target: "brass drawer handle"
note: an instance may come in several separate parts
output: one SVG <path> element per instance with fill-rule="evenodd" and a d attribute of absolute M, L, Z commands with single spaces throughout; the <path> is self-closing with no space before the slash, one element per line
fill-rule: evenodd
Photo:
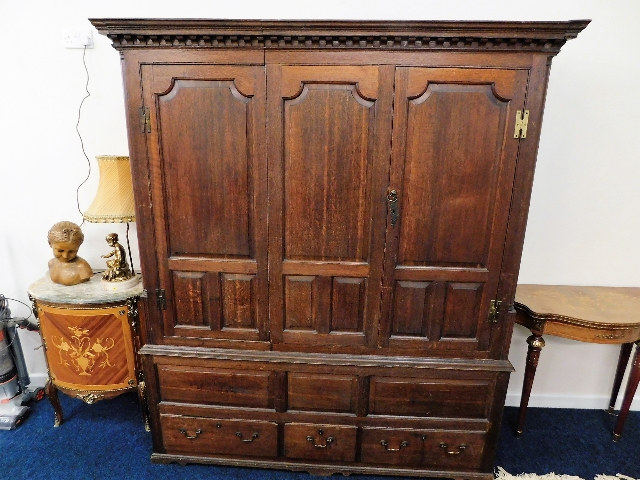
<path fill-rule="evenodd" d="M 243 442 L 248 443 L 252 442 L 259 437 L 259 433 L 258 432 L 254 432 L 251 437 L 252 438 L 247 439 L 243 439 L 243 434 L 240 432 L 236 432 L 236 436 Z"/>
<path fill-rule="evenodd" d="M 442 442 L 441 441 L 440 446 L 441 448 L 445 449 L 447 454 L 452 455 L 459 455 L 463 450 L 467 448 L 466 444 L 462 444 L 458 446 L 458 450 L 448 450 L 448 446 L 446 443 Z"/>
<path fill-rule="evenodd" d="M 408 441 L 404 441 L 400 442 L 399 446 L 397 449 L 389 448 L 388 446 L 388 442 L 385 440 L 381 440 L 380 443 L 385 449 L 386 451 L 393 452 L 397 452 L 401 450 L 403 448 L 409 446 L 409 445 Z"/>
<path fill-rule="evenodd" d="M 316 444 L 315 441 L 314 437 L 310 436 L 306 436 L 306 440 L 310 442 L 317 448 L 328 448 L 333 441 L 334 443 L 334 438 L 332 437 L 327 437 L 324 445 L 320 444 Z"/>
<path fill-rule="evenodd" d="M 195 435 L 189 435 L 186 429 L 180 429 L 180 433 L 181 433 L 188 439 L 195 439 L 203 432 L 200 428 L 195 431 Z"/>

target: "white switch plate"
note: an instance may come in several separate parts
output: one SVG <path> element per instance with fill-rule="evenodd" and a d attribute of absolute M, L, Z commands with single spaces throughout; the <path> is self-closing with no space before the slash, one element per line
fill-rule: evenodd
<path fill-rule="evenodd" d="M 90 30 L 66 30 L 62 32 L 63 34 L 63 43 L 65 48 L 86 48 L 93 48 L 92 31 Z"/>

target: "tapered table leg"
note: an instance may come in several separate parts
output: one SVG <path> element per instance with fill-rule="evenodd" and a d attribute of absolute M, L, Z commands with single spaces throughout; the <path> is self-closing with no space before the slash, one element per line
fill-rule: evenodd
<path fill-rule="evenodd" d="M 628 415 L 631 404 L 639 383 L 640 383 L 640 342 L 636 342 L 636 348 L 634 354 L 633 361 L 623 401 L 616 425 L 613 434 L 613 440 L 618 441 L 621 435 L 624 424 Z"/>
<path fill-rule="evenodd" d="M 54 427 L 59 427 L 63 420 L 63 414 L 61 405 L 59 401 L 57 388 L 50 379 L 45 386 L 45 392 L 48 398 L 54 409 L 54 415 L 55 413 L 54 422 Z"/>
<path fill-rule="evenodd" d="M 149 419 L 149 414 L 148 407 L 146 399 L 146 385 L 145 381 L 140 381 L 138 385 L 138 395 L 141 407 L 143 418 L 145 425 L 145 429 L 148 433 L 151 431 Z"/>
<path fill-rule="evenodd" d="M 527 339 L 527 343 L 529 344 L 527 356 L 525 375 L 519 413 L 516 435 L 519 437 L 522 435 L 524 426 L 529 399 L 536 371 L 541 350 L 545 345 L 544 339 L 541 336 L 534 334 Z"/>
<path fill-rule="evenodd" d="M 621 345 L 620 353 L 611 396 L 609 404 L 608 413 L 613 414 L 615 410 L 615 406 L 618 396 L 621 384 L 630 356 L 633 345 L 633 343 L 626 343 Z"/>

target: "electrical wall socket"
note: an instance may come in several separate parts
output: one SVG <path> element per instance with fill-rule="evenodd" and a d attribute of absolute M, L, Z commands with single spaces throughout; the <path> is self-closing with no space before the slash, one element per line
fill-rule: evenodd
<path fill-rule="evenodd" d="M 90 30 L 66 30 L 62 32 L 63 34 L 63 43 L 65 48 L 86 48 L 93 48 L 92 31 Z"/>

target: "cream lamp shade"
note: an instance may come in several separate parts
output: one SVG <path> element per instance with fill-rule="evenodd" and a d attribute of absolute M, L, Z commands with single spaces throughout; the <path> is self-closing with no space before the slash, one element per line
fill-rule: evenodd
<path fill-rule="evenodd" d="M 135 214 L 132 181 L 130 170 L 130 161 L 128 156 L 119 156 L 105 155 L 96 157 L 99 168 L 99 184 L 95 198 L 83 215 L 84 220 L 94 223 L 112 223 L 135 222 Z"/>

